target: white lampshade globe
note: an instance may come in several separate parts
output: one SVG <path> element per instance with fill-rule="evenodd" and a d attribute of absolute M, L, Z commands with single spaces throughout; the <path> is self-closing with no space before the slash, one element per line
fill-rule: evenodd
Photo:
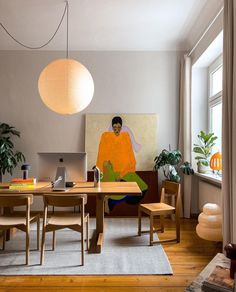
<path fill-rule="evenodd" d="M 79 112 L 86 108 L 92 100 L 94 92 L 94 85 L 92 77 L 90 73 L 85 66 L 75 60 L 71 59 L 59 59 L 52 62 L 45 67 L 41 73 L 39 77 L 38 84 L 38 88 L 40 96 L 45 105 L 52 110 L 60 114 L 74 114 Z"/>

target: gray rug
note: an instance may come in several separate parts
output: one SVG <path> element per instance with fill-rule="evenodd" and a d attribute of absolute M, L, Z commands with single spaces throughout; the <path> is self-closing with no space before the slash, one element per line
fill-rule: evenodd
<path fill-rule="evenodd" d="M 85 266 L 80 266 L 81 261 L 80 244 L 80 234 L 70 230 L 58 231 L 56 233 L 57 240 L 55 251 L 50 251 L 51 247 L 52 237 L 50 233 L 47 234 L 46 239 L 45 264 L 42 266 L 39 265 L 40 259 L 40 253 L 35 250 L 36 246 L 36 231 L 31 229 L 31 239 L 30 266 L 24 266 L 25 258 L 24 246 L 25 242 L 25 233 L 18 231 L 13 239 L 6 243 L 6 251 L 0 251 L 0 275 L 96 275 L 119 275 L 136 274 L 140 275 L 153 274 L 172 274 L 173 272 L 167 257 L 161 245 L 149 246 L 149 234 L 141 235 L 141 237 L 137 236 L 137 219 L 133 218 L 107 218 L 105 221 L 105 236 L 103 248 L 101 254 L 93 254 L 85 253 Z M 92 218 L 90 228 L 95 228 L 95 222 Z M 143 228 L 148 228 L 148 221 L 144 220 Z"/>

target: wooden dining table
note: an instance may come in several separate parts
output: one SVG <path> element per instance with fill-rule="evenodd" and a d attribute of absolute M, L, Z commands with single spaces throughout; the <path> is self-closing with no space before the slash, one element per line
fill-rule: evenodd
<path fill-rule="evenodd" d="M 15 190 L 9 189 L 8 184 L 0 183 L 0 194 L 9 194 L 9 196 L 19 194 L 25 194 L 29 193 L 35 196 L 42 196 L 45 194 L 57 194 L 58 196 L 67 194 L 69 195 L 86 194 L 89 196 L 96 196 L 96 228 L 94 232 L 92 237 L 90 251 L 88 252 L 95 253 L 101 253 L 102 249 L 104 229 L 104 202 L 105 198 L 110 196 L 122 194 L 132 196 L 141 196 L 141 191 L 139 187 L 136 182 L 101 182 L 100 187 L 94 187 L 94 182 L 80 182 L 76 183 L 74 187 L 65 189 L 64 191 L 59 191 L 55 192 L 51 187 L 51 182 L 38 182 L 31 188 L 22 188 Z"/>

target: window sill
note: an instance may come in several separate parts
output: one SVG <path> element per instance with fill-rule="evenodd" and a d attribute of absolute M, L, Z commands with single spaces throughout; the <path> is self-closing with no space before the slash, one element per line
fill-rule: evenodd
<path fill-rule="evenodd" d="M 206 173 L 208 174 L 203 173 L 195 172 L 195 175 L 199 177 L 201 179 L 205 181 L 207 181 L 211 183 L 213 183 L 221 187 L 222 181 L 222 177 L 216 174 L 210 173 Z"/>

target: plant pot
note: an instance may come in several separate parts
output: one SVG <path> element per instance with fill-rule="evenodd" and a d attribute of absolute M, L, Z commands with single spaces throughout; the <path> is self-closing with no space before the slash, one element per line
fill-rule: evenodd
<path fill-rule="evenodd" d="M 207 166 L 202 164 L 203 163 L 198 163 L 198 172 L 201 173 L 208 173 L 210 170 L 210 168 L 208 164 Z"/>

